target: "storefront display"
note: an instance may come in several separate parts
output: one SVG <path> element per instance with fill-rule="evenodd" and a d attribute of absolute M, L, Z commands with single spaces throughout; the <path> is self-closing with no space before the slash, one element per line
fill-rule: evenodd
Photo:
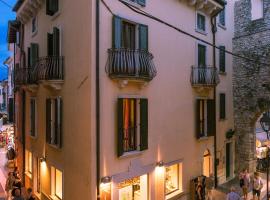
<path fill-rule="evenodd" d="M 164 168 L 166 169 L 165 173 L 165 183 L 166 195 L 167 195 L 179 189 L 179 165 L 177 164 Z"/>
<path fill-rule="evenodd" d="M 119 192 L 119 200 L 147 200 L 148 198 L 148 175 L 143 175 L 139 177 L 135 177 L 131 179 L 128 179 L 118 184 Z"/>

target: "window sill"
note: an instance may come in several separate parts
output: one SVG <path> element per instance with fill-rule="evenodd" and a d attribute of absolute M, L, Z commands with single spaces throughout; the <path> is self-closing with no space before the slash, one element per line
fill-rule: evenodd
<path fill-rule="evenodd" d="M 179 190 L 176 191 L 168 195 L 166 195 L 165 200 L 176 200 L 180 198 L 180 197 L 184 195 L 184 192 Z"/>
<path fill-rule="evenodd" d="M 54 21 L 61 13 L 62 12 L 58 11 L 51 16 L 51 20 Z"/>
<path fill-rule="evenodd" d="M 142 154 L 142 151 L 134 151 L 130 152 L 127 152 L 123 154 L 123 155 L 119 157 L 120 159 L 124 158 L 122 159 L 126 158 L 138 156 Z"/>
<path fill-rule="evenodd" d="M 61 199 L 54 195 L 49 195 L 50 199 L 53 200 L 61 200 Z"/>
<path fill-rule="evenodd" d="M 222 25 L 221 23 L 218 23 L 218 26 L 223 29 L 226 30 L 227 30 L 226 25 Z"/>
<path fill-rule="evenodd" d="M 225 75 L 223 76 L 227 75 L 227 72 L 219 71 L 220 76 L 221 75 Z"/>
<path fill-rule="evenodd" d="M 46 143 L 47 145 L 55 149 L 60 151 L 62 149 L 56 145 L 52 144 Z"/>
<path fill-rule="evenodd" d="M 203 30 L 196 28 L 195 31 L 206 36 L 207 34 L 207 32 Z"/>
<path fill-rule="evenodd" d="M 28 178 L 32 179 L 32 174 L 29 172 L 25 172 L 25 174 Z"/>

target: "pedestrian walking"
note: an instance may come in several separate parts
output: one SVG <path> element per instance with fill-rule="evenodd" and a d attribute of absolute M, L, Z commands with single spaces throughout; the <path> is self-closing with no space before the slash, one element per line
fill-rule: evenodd
<path fill-rule="evenodd" d="M 244 200 L 247 200 L 249 187 L 250 187 L 250 176 L 247 169 L 243 169 L 241 173 L 239 174 L 240 186 L 242 189 Z"/>
<path fill-rule="evenodd" d="M 205 183 L 206 191 L 206 200 L 212 200 L 212 190 L 214 186 L 214 178 L 213 174 L 210 174 L 210 177 L 206 177 Z"/>
<path fill-rule="evenodd" d="M 252 181 L 253 200 L 255 200 L 256 195 L 257 197 L 257 199 L 260 200 L 261 189 L 263 188 L 263 183 L 261 177 L 260 177 L 258 172 L 255 172 L 254 175 L 254 177 Z"/>
<path fill-rule="evenodd" d="M 9 172 L 8 174 L 8 178 L 6 180 L 5 189 L 7 197 L 8 200 L 11 195 L 11 191 L 12 191 L 15 180 L 15 177 L 14 177 L 12 172 Z"/>
<path fill-rule="evenodd" d="M 227 194 L 227 199 L 225 200 L 241 200 L 241 198 L 239 194 L 237 193 L 236 192 L 234 187 L 231 187 L 230 191 L 231 192 Z"/>
<path fill-rule="evenodd" d="M 35 200 L 35 198 L 33 194 L 32 188 L 28 188 L 27 191 L 27 200 Z"/>
<path fill-rule="evenodd" d="M 14 196 L 13 200 L 23 200 L 25 199 L 21 196 L 21 192 L 20 189 L 16 188 L 14 192 Z"/>

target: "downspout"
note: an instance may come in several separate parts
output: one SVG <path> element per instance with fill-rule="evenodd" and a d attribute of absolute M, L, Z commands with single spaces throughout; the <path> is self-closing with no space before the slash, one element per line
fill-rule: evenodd
<path fill-rule="evenodd" d="M 101 0 L 96 0 L 96 178 L 97 196 L 97 200 L 100 200 L 101 196 L 100 198 L 100 89 L 99 70 L 99 49 L 100 51 L 99 41 L 100 37 L 99 36 L 99 28 L 100 28 L 99 24 L 100 12 L 99 8 L 100 6 L 99 1 Z"/>

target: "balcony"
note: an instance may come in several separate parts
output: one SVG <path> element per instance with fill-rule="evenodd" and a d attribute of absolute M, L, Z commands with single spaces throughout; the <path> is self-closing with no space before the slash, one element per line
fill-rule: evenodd
<path fill-rule="evenodd" d="M 62 84 L 64 83 L 64 57 L 62 56 L 47 56 L 49 57 L 44 57 L 39 59 L 32 73 L 33 73 L 34 77 L 37 77 L 38 81 L 46 86 L 48 86 L 52 88 L 52 89 L 59 90 L 62 88 Z"/>
<path fill-rule="evenodd" d="M 107 54 L 109 54 L 106 66 L 106 72 L 111 79 L 119 81 L 121 87 L 123 87 L 130 81 L 142 83 L 144 85 L 151 81 L 157 74 L 155 66 L 153 62 L 153 55 L 147 51 L 143 50 L 120 49 L 109 49 Z"/>
<path fill-rule="evenodd" d="M 35 92 L 36 91 L 38 87 L 37 82 L 37 77 L 34 76 L 32 72 L 33 70 L 33 68 L 27 67 L 25 68 L 19 68 L 15 70 L 15 82 L 16 86 L 22 87 L 27 89 L 31 92 Z"/>
<path fill-rule="evenodd" d="M 221 11 L 222 10 L 225 4 L 225 1 L 223 0 L 187 0 L 187 1 L 190 6 L 194 6 L 197 10 L 202 10 L 206 12 L 208 14 L 212 16 Z"/>
<path fill-rule="evenodd" d="M 204 95 L 208 95 L 209 91 L 213 88 L 220 82 L 217 69 L 216 69 L 212 67 L 196 67 L 192 66 L 191 76 L 190 79 L 192 87 L 194 88 L 200 93 L 204 96 Z"/>

